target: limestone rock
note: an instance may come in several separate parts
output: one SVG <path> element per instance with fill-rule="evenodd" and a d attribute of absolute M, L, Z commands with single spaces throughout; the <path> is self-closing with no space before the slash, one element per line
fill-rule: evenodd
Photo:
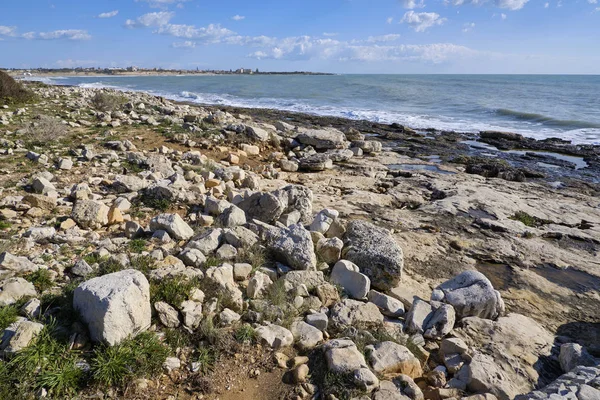
<path fill-rule="evenodd" d="M 563 372 L 568 372 L 578 366 L 593 366 L 600 363 L 600 361 L 596 361 L 581 345 L 574 343 L 566 343 L 561 345 L 560 349 L 559 360 Z"/>
<path fill-rule="evenodd" d="M 168 232 L 173 237 L 179 240 L 188 240 L 194 236 L 194 230 L 177 214 L 160 214 L 152 219 L 150 222 L 150 231 L 163 230 Z"/>
<path fill-rule="evenodd" d="M 25 257 L 15 256 L 7 252 L 3 252 L 0 256 L 0 279 L 11 277 L 17 274 L 26 274 L 34 272 L 40 268 L 38 266 L 30 261 Z"/>
<path fill-rule="evenodd" d="M 108 219 L 109 207 L 100 202 L 91 200 L 78 200 L 75 204 L 72 210 L 71 217 L 74 220 L 83 228 L 98 228 L 108 224 Z"/>
<path fill-rule="evenodd" d="M 13 304 L 24 297 L 34 297 L 38 295 L 33 284 L 20 277 L 16 277 L 14 278 L 10 278 L 0 282 L 0 306 L 5 306 Z"/>
<path fill-rule="evenodd" d="M 342 132 L 334 128 L 326 128 L 320 129 L 307 130 L 298 135 L 296 138 L 300 143 L 313 146 L 314 148 L 323 150 L 343 148 L 347 147 L 346 138 Z"/>
<path fill-rule="evenodd" d="M 397 285 L 401 279 L 404 262 L 402 249 L 401 249 L 388 231 L 365 221 L 356 220 L 349 223 L 344 237 L 345 247 L 342 254 L 342 257 L 355 263 L 359 267 L 361 272 L 370 278 L 372 287 L 383 291 L 391 289 Z"/>
<path fill-rule="evenodd" d="M 423 372 L 419 361 L 406 347 L 391 341 L 385 341 L 373 346 L 367 347 L 368 357 L 369 362 L 376 373 L 383 374 L 399 373 L 408 375 L 413 378 L 420 377 Z"/>
<path fill-rule="evenodd" d="M 167 303 L 163 302 L 154 302 L 154 307 L 158 314 L 160 320 L 163 325 L 169 328 L 177 328 L 180 324 L 179 318 L 179 314 L 176 309 L 171 306 Z"/>
<path fill-rule="evenodd" d="M 348 339 L 334 339 L 324 344 L 323 347 L 329 371 L 342 374 L 348 373 L 352 373 L 357 370 L 368 367 L 362 353 L 357 348 L 354 342 Z"/>
<path fill-rule="evenodd" d="M 41 324 L 36 322 L 28 321 L 24 321 L 19 324 L 14 334 L 7 343 L 6 345 L 3 344 L 5 354 L 6 353 L 13 354 L 18 352 L 24 349 L 29 346 L 29 345 L 42 330 L 45 327 Z"/>
<path fill-rule="evenodd" d="M 298 346 L 301 351 L 306 351 L 310 350 L 318 345 L 323 339 L 323 335 L 322 331 L 307 323 L 302 321 L 295 321 L 292 325 L 290 329 Z"/>
<path fill-rule="evenodd" d="M 394 318 L 400 317 L 404 315 L 405 311 L 403 303 L 399 300 L 374 290 L 370 290 L 368 294 L 368 300 L 373 303 L 379 307 L 383 315 Z"/>
<path fill-rule="evenodd" d="M 261 342 L 265 343 L 265 344 L 274 349 L 278 349 L 283 347 L 287 347 L 292 345 L 294 340 L 293 334 L 287 329 L 283 327 L 276 325 L 268 325 L 266 326 L 261 326 L 256 329 L 256 333 Z"/>
<path fill-rule="evenodd" d="M 357 299 L 361 299 L 365 298 L 370 289 L 370 281 L 367 276 L 359 272 L 359 268 L 352 262 L 345 260 L 341 260 L 334 265 L 330 278 L 331 283 L 339 285 L 346 291 L 351 298 Z"/>
<path fill-rule="evenodd" d="M 372 303 L 364 303 L 356 300 L 346 299 L 336 304 L 331 308 L 330 315 L 330 323 L 334 328 L 343 329 L 346 327 L 351 326 L 359 327 L 363 329 L 375 328 L 383 323 L 384 318 L 377 306 Z"/>
<path fill-rule="evenodd" d="M 105 342 L 111 345 L 116 344 L 127 338 L 147 329 L 151 322 L 151 313 L 149 283 L 141 272 L 130 269 L 97 277 L 82 283 L 74 290 L 73 307 L 80 312 L 83 319 L 88 326 L 92 340 L 99 342 Z"/>
<path fill-rule="evenodd" d="M 299 270 L 316 270 L 316 255 L 314 251 L 314 245 L 310 233 L 301 224 L 293 225 L 288 228 L 282 228 L 277 237 L 269 246 L 276 258 L 285 263 L 294 269 Z"/>
<path fill-rule="evenodd" d="M 250 280 L 248 284 L 247 291 L 247 296 L 252 299 L 262 298 L 268 289 L 273 283 L 269 276 L 259 271 L 258 270 Z"/>

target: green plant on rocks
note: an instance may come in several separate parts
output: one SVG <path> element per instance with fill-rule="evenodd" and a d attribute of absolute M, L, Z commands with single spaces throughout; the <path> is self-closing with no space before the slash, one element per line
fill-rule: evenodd
<path fill-rule="evenodd" d="M 538 218 L 527 213 L 522 211 L 518 211 L 512 216 L 508 218 L 510 219 L 522 222 L 525 225 L 529 227 L 537 227 L 548 224 L 553 222 L 548 220 Z"/>
<path fill-rule="evenodd" d="M 143 239 L 132 239 L 128 244 L 128 248 L 130 252 L 136 253 L 140 253 L 146 249 L 147 242 Z"/>
<path fill-rule="evenodd" d="M 215 364 L 217 360 L 217 355 L 214 349 L 209 348 L 205 347 L 199 347 L 195 353 L 196 367 L 201 374 L 207 374 L 213 371 Z"/>
<path fill-rule="evenodd" d="M 41 293 L 50 288 L 54 286 L 54 283 L 50 276 L 52 276 L 49 270 L 45 269 L 40 269 L 26 276 L 25 275 L 25 279 L 31 282 L 39 293 Z"/>
<path fill-rule="evenodd" d="M 107 346 L 103 345 L 96 348 L 91 361 L 91 371 L 93 379 L 96 383 L 101 385 L 122 387 L 128 382 L 135 378 L 156 376 L 161 370 L 162 366 L 169 353 L 168 347 L 161 343 L 153 332 L 143 332 L 136 337 L 125 341 L 115 346 Z"/>
<path fill-rule="evenodd" d="M 240 343 L 245 343 L 249 344 L 254 343 L 257 337 L 256 332 L 252 326 L 248 324 L 244 324 L 237 328 L 234 334 L 235 339 Z"/>
<path fill-rule="evenodd" d="M 8 306 L 0 307 L 0 331 L 4 331 L 8 326 L 16 321 L 18 316 L 18 308 L 13 305 Z"/>
<path fill-rule="evenodd" d="M 150 287 L 151 303 L 162 301 L 175 306 L 179 306 L 183 301 L 188 300 L 192 290 L 199 287 L 199 281 L 196 279 L 188 279 L 184 277 L 168 277 L 158 281 L 152 281 Z"/>

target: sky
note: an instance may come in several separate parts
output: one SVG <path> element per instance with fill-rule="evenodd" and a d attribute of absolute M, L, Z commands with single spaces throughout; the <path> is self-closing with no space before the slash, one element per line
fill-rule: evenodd
<path fill-rule="evenodd" d="M 3 0 L 0 9 L 0 68 L 119 67 L 135 66 L 151 68 L 196 69 L 225 69 L 250 68 L 265 71 L 313 71 L 343 73 L 441 73 L 600 74 L 600 0 L 304 0 L 300 1 L 246 0 Z"/>

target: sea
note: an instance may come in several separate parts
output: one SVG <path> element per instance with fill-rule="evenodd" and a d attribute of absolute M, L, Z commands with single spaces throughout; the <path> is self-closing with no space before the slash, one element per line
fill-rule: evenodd
<path fill-rule="evenodd" d="M 355 119 L 363 119 L 381 123 L 398 123 L 418 130 L 430 128 L 463 132 L 478 132 L 484 130 L 497 130 L 514 132 L 538 139 L 557 137 L 579 144 L 600 144 L 600 75 L 214 75 L 183 75 L 179 76 L 84 76 L 41 78 L 45 83 L 96 88 L 106 87 L 127 91 L 143 91 L 175 100 L 208 105 L 222 105 L 251 108 L 265 108 Z"/>

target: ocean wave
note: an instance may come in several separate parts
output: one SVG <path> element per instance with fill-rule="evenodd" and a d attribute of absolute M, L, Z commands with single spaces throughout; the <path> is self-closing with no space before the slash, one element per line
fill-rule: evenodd
<path fill-rule="evenodd" d="M 508 109 L 496 109 L 496 114 L 513 118 L 520 120 L 543 124 L 544 125 L 560 127 L 565 127 L 573 129 L 600 128 L 600 124 L 591 122 L 576 120 L 566 120 L 556 119 L 542 114 L 517 111 Z"/>
<path fill-rule="evenodd" d="M 228 106 L 244 108 L 255 108 L 272 109 L 316 115 L 338 117 L 359 120 L 365 120 L 385 124 L 398 123 L 418 130 L 433 129 L 444 131 L 452 131 L 470 133 L 477 133 L 484 130 L 493 130 L 510 131 L 537 139 L 545 139 L 551 137 L 560 137 L 578 144 L 600 144 L 600 124 L 574 124 L 569 121 L 553 120 L 556 124 L 545 122 L 548 118 L 542 115 L 521 113 L 512 110 L 502 109 L 496 110 L 497 115 L 506 117 L 511 116 L 514 121 L 493 121 L 493 118 L 483 119 L 442 115 L 434 115 L 423 113 L 409 113 L 378 109 L 351 108 L 346 106 L 315 104 L 308 99 L 280 98 L 244 98 L 225 93 L 207 93 L 185 90 L 176 93 L 165 90 L 146 90 L 133 86 L 108 84 L 100 81 L 81 83 L 77 86 L 92 88 L 109 88 L 125 91 L 144 92 L 174 100 L 204 105 Z M 530 122 L 531 129 L 526 128 L 523 122 Z"/>

